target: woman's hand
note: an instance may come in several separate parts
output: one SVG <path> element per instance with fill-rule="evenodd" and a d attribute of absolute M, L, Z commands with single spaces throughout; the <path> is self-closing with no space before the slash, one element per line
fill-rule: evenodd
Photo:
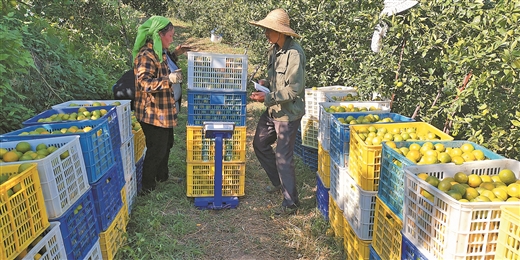
<path fill-rule="evenodd" d="M 174 51 L 175 55 L 180 56 L 178 55 L 184 54 L 184 53 L 193 49 L 192 46 L 180 44 L 180 45 L 177 46 Z"/>

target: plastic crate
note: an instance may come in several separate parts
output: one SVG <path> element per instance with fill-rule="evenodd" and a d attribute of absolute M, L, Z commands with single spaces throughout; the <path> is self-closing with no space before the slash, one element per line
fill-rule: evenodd
<path fill-rule="evenodd" d="M 40 237 L 42 237 L 40 241 L 35 244 L 33 248 L 29 248 L 29 250 L 23 259 L 25 260 L 42 259 L 55 259 L 57 260 L 62 259 L 66 259 L 66 255 L 65 248 L 60 230 L 60 222 L 50 222 L 50 225 L 48 229 L 44 231 Z"/>
<path fill-rule="evenodd" d="M 369 245 L 369 260 L 382 260 L 382 259 L 374 249 L 372 245 L 373 244 Z M 399 258 L 392 258 L 395 259 L 401 259 Z M 391 259 L 389 258 L 384 258 L 387 259 Z"/>
<path fill-rule="evenodd" d="M 387 204 L 394 213 L 401 219 L 403 215 L 404 197 L 404 172 L 403 167 L 411 165 L 416 165 L 416 164 L 394 150 L 384 143 L 382 145 L 382 163 L 379 186 L 379 196 L 383 202 Z M 468 141 L 455 140 L 453 141 L 428 141 L 435 145 L 439 143 L 443 144 L 446 148 L 451 147 L 460 147 L 464 144 L 472 144 L 474 148 L 482 151 L 488 160 L 505 159 L 506 158 L 490 150 L 475 143 Z M 407 142 L 394 142 L 397 148 L 409 147 L 413 142 L 422 146 L 427 141 L 411 141 Z"/>
<path fill-rule="evenodd" d="M 316 197 L 317 203 L 317 207 L 320 212 L 321 213 L 323 218 L 328 221 L 329 219 L 329 189 L 325 188 L 321 179 L 318 173 L 316 178 L 317 184 Z"/>
<path fill-rule="evenodd" d="M 340 122 L 339 119 L 340 117 L 344 118 L 350 116 L 358 117 L 377 114 L 381 119 L 386 118 L 391 118 L 394 122 L 379 122 L 370 124 L 370 125 L 379 124 L 386 124 L 398 122 L 410 122 L 415 120 L 395 113 L 384 113 L 362 112 L 356 112 L 354 113 L 337 113 L 333 114 L 330 120 L 330 155 L 332 160 L 333 160 L 341 166 L 348 167 L 348 161 L 350 145 L 350 124 L 345 124 Z M 358 125 L 367 125 L 365 124 L 355 124 Z"/>
<path fill-rule="evenodd" d="M 329 192 L 329 221 L 332 228 L 336 237 L 341 237 L 342 239 L 344 232 L 344 225 L 345 219 L 343 213 L 343 212 L 338 206 L 338 205 Z"/>
<path fill-rule="evenodd" d="M 405 234 L 401 233 L 402 235 L 402 240 L 401 259 L 404 260 L 430 260 L 407 238 Z"/>
<path fill-rule="evenodd" d="M 501 206 L 514 205 L 519 202 L 460 202 L 416 176 L 419 172 L 435 176 L 441 180 L 446 177 L 452 177 L 458 172 L 481 175 L 496 175 L 503 169 L 509 169 L 515 172 L 517 179 L 520 178 L 520 161 L 504 159 L 500 160 L 477 161 L 465 163 L 461 165 L 447 164 L 409 166 L 404 168 L 405 174 L 405 206 L 403 224 L 403 232 L 411 242 L 424 252 L 428 258 L 443 259 L 486 259 L 494 257 L 497 245 L 501 213 Z M 425 191 L 429 192 L 434 198 L 426 198 L 421 194 Z"/>
<path fill-rule="evenodd" d="M 331 165 L 330 157 L 329 153 L 323 149 L 323 148 L 320 143 L 318 146 L 318 174 L 320 178 L 323 182 L 324 187 L 328 189 L 330 189 L 330 163 Z"/>
<path fill-rule="evenodd" d="M 359 238 L 363 240 L 371 240 L 373 235 L 373 227 L 375 212 L 375 205 L 377 192 L 363 190 L 353 179 L 350 175 L 346 174 L 345 179 L 346 182 L 341 185 L 346 185 L 343 189 L 345 193 L 344 200 L 344 215 L 351 227 Z"/>
<path fill-rule="evenodd" d="M 187 162 L 187 197 L 214 197 L 214 181 L 215 167 L 214 163 L 191 163 Z M 245 195 L 245 163 L 234 163 L 222 162 L 222 196 L 230 196 L 232 197 Z"/>
<path fill-rule="evenodd" d="M 347 181 L 346 179 L 349 174 L 349 168 L 344 167 L 340 167 L 338 164 L 331 160 L 330 175 L 330 193 L 332 197 L 336 202 L 341 210 L 345 210 L 344 205 L 345 207 L 345 202 L 347 193 L 345 189 L 347 188 Z"/>
<path fill-rule="evenodd" d="M 86 255 L 84 259 L 85 260 L 101 260 L 103 259 L 99 242 L 99 238 L 97 241 L 91 248 Z"/>
<path fill-rule="evenodd" d="M 319 123 L 318 119 L 314 119 L 306 115 L 301 118 L 300 124 L 302 145 L 306 147 L 317 149 L 318 147 L 318 141 Z"/>
<path fill-rule="evenodd" d="M 215 138 L 205 138 L 203 126 L 187 126 L 186 137 L 186 146 L 187 156 L 186 161 L 195 163 L 208 162 L 214 162 L 215 152 Z M 232 137 L 229 139 L 223 139 L 223 161 L 230 162 L 246 162 L 246 141 L 247 127 L 243 126 L 241 127 L 235 127 Z"/>
<path fill-rule="evenodd" d="M 197 126 L 202 126 L 206 122 L 234 122 L 236 126 L 245 126 L 246 118 L 246 92 L 220 92 L 198 91 L 188 91 L 188 125 Z"/>
<path fill-rule="evenodd" d="M 58 149 L 44 158 L 38 160 L 24 161 L 23 162 L 36 163 L 46 208 L 48 218 L 54 218 L 58 217 L 62 214 L 83 194 L 89 189 L 89 185 L 86 170 L 79 140 L 79 136 L 65 136 L 61 137 L 53 137 L 49 138 L 28 140 L 24 141 L 31 145 L 31 150 L 35 151 L 37 145 L 43 143 L 49 147 L 53 146 Z M 16 146 L 20 141 L 12 141 L 10 142 L 1 142 L 0 147 L 9 151 L 15 150 Z M 10 163 L 0 163 L 3 166 L 19 164 L 22 162 L 12 162 Z M 61 160 L 60 155 L 68 151 L 69 156 Z"/>
<path fill-rule="evenodd" d="M 121 104 L 116 106 L 116 109 L 119 127 L 121 141 L 126 140 L 131 137 L 132 133 L 131 120 L 131 100 L 71 100 L 52 106 L 52 109 L 65 108 L 69 107 L 90 106 L 96 102 L 102 102 L 106 105 L 111 106 L 116 102 L 118 102 Z"/>
<path fill-rule="evenodd" d="M 130 215 L 132 208 L 137 196 L 137 181 L 136 172 L 134 169 L 134 173 L 130 176 L 130 179 L 126 179 L 125 181 L 126 199 L 128 208 L 128 212 Z"/>
<path fill-rule="evenodd" d="M 238 90 L 246 92 L 247 82 L 248 59 L 247 55 L 231 54 L 224 54 L 197 52 L 187 52 L 188 62 L 188 90 L 219 91 L 236 91 Z"/>
<path fill-rule="evenodd" d="M 498 240 L 496 250 L 496 259 L 520 259 L 520 205 L 516 205 L 508 206 L 501 206 L 501 213 L 500 226 L 498 236 Z"/>
<path fill-rule="evenodd" d="M 129 138 L 129 139 L 125 141 L 121 144 L 120 149 L 121 158 L 125 180 L 131 177 L 131 175 L 135 173 L 135 164 L 134 159 L 135 161 L 134 152 L 134 140 L 133 138 Z"/>
<path fill-rule="evenodd" d="M 99 241 L 102 255 L 104 259 L 114 259 L 115 256 L 119 249 L 123 246 L 127 239 L 126 233 L 125 214 L 125 208 L 121 208 L 110 225 L 107 230 L 100 233 L 99 236 Z"/>
<path fill-rule="evenodd" d="M 136 163 L 144 156 L 144 152 L 146 147 L 146 142 L 144 132 L 142 129 L 137 130 L 139 131 L 135 131 L 133 138 L 134 140 L 134 163 Z"/>
<path fill-rule="evenodd" d="M 319 87 L 315 89 L 311 88 L 305 88 L 305 113 L 310 119 L 317 120 L 319 119 L 319 103 L 328 101 L 327 100 L 325 93 L 350 94 L 357 97 L 358 94 L 356 89 L 352 87 L 340 86 L 328 86 L 324 87 Z"/>
<path fill-rule="evenodd" d="M 136 163 L 136 178 L 137 192 L 140 192 L 142 187 L 142 176 L 143 172 L 144 156 Z"/>
<path fill-rule="evenodd" d="M 98 222 L 96 219 L 96 214 L 93 195 L 90 188 L 80 199 L 59 218 L 49 220 L 52 222 L 60 222 L 60 228 L 67 257 L 66 259 L 84 259 L 98 240 L 100 231 Z"/>
<path fill-rule="evenodd" d="M 127 191 L 126 186 L 122 188 L 120 192 L 123 206 L 122 206 L 123 216 L 123 220 L 125 227 L 128 225 L 129 221 L 129 210 L 128 199 L 129 199 Z"/>
<path fill-rule="evenodd" d="M 0 136 L 0 142 L 28 140 L 55 137 L 59 137 L 75 135 L 79 135 L 81 147 L 86 169 L 89 183 L 94 183 L 115 164 L 115 159 L 112 147 L 111 136 L 109 129 L 109 125 L 107 120 L 90 120 L 86 121 L 81 121 L 70 123 L 48 124 L 30 126 L 1 135 Z M 56 131 L 71 127 L 76 126 L 81 129 L 88 127 L 92 127 L 91 131 L 78 133 L 56 134 L 49 135 L 45 134 L 33 135 L 23 135 L 24 132 L 30 132 L 40 127 L 45 129 L 50 132 Z"/>
<path fill-rule="evenodd" d="M 94 199 L 94 203 L 97 213 L 96 217 L 100 225 L 101 231 L 105 231 L 118 213 L 122 206 L 122 200 L 120 194 L 121 189 L 124 184 L 124 177 L 120 175 L 116 166 L 114 166 L 103 176 L 101 178 L 98 182 L 91 184 L 92 188 L 92 192 Z"/>
<path fill-rule="evenodd" d="M 295 140 L 294 154 L 300 157 L 302 157 L 303 153 L 302 148 L 303 150 L 301 135 L 301 130 L 299 127 L 298 129 Z"/>
<path fill-rule="evenodd" d="M 421 122 L 410 122 L 408 123 L 374 124 L 352 125 L 350 127 L 351 134 L 349 153 L 349 167 L 351 175 L 361 187 L 363 189 L 367 191 L 377 191 L 379 187 L 379 181 L 381 168 L 382 152 L 382 145 L 366 145 L 365 143 L 358 134 L 359 129 L 371 126 L 379 127 L 383 126 L 390 131 L 394 129 L 413 128 L 419 136 L 420 135 L 430 132 L 434 133 L 442 140 L 453 140 L 453 137 L 447 134 L 427 123 Z"/>
<path fill-rule="evenodd" d="M 370 252 L 369 247 L 371 243 L 371 240 L 363 240 L 358 237 L 348 221 L 345 218 L 344 225 L 344 233 L 343 240 L 344 250 L 347 256 L 346 259 L 369 260 Z"/>
<path fill-rule="evenodd" d="M 329 152 L 330 146 L 330 121 L 333 114 L 338 112 L 328 112 L 325 110 L 333 106 L 347 106 L 351 105 L 357 108 L 365 108 L 369 109 L 373 107 L 377 110 L 369 111 L 375 113 L 386 112 L 390 112 L 390 101 L 353 101 L 349 102 L 319 102 L 319 122 L 320 128 L 319 132 L 318 139 L 322 144 L 325 150 Z"/>
<path fill-rule="evenodd" d="M 18 173 L 19 164 L 4 166 L 0 166 L 0 176 L 7 176 L 12 178 L 0 185 L 0 232 L 2 235 L 0 238 L 0 259 L 12 260 L 30 245 L 30 243 L 49 227 L 49 223 L 45 207 L 44 200 L 37 168 L 37 164 L 34 164 L 21 173 Z"/>
<path fill-rule="evenodd" d="M 376 197 L 375 212 L 373 230 L 373 234 L 372 247 L 380 258 L 385 259 L 401 259 L 402 237 L 401 231 L 403 227 L 402 220 L 382 201 L 379 196 Z"/>
<path fill-rule="evenodd" d="M 312 171 L 317 171 L 318 169 L 318 150 L 315 148 L 313 148 L 302 146 L 301 150 L 301 154 L 298 155 L 302 160 L 305 166 L 306 165 Z"/>

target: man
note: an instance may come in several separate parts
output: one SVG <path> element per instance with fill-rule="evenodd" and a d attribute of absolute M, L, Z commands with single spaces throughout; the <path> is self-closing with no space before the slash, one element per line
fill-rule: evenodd
<path fill-rule="evenodd" d="M 305 73 L 306 57 L 301 45 L 293 39 L 301 37 L 290 28 L 290 20 L 288 14 L 283 9 L 274 9 L 264 19 L 257 22 L 249 22 L 264 29 L 266 38 L 272 45 L 268 55 L 268 79 L 259 82 L 269 88 L 270 93 L 258 92 L 253 92 L 250 98 L 259 102 L 263 102 L 267 109 L 261 116 L 259 120 L 253 142 L 255 153 L 260 163 L 268 175 L 272 185 L 265 188 L 269 192 L 276 192 L 281 190 L 283 195 L 283 201 L 280 209 L 274 213 L 278 214 L 295 212 L 299 205 L 299 201 L 296 180 L 294 156 L 294 149 L 297 132 L 299 128 L 301 119 L 305 112 Z M 270 146 L 276 142 L 276 151 Z"/>

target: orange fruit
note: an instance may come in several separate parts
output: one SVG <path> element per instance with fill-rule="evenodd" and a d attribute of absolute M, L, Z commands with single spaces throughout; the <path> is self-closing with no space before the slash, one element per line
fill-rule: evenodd
<path fill-rule="evenodd" d="M 495 197 L 501 200 L 502 201 L 506 201 L 508 197 L 507 191 L 501 188 L 496 188 L 491 191 L 494 193 Z"/>
<path fill-rule="evenodd" d="M 424 159 L 424 164 L 437 164 L 438 162 L 437 156 L 435 155 L 426 155 L 421 158 Z"/>
<path fill-rule="evenodd" d="M 475 197 L 475 202 L 491 202 L 491 198 L 490 200 L 488 197 L 481 195 L 479 195 L 476 199 Z"/>
<path fill-rule="evenodd" d="M 416 143 L 412 143 L 411 145 L 410 143 L 409 150 L 415 150 L 419 151 L 421 147 L 420 145 Z"/>
<path fill-rule="evenodd" d="M 429 175 L 425 173 L 420 173 L 416 176 L 419 178 L 423 180 L 427 180 L 426 179 Z"/>
<path fill-rule="evenodd" d="M 396 145 L 394 141 L 388 141 L 384 143 L 391 148 L 396 148 Z"/>
<path fill-rule="evenodd" d="M 507 190 L 508 195 L 512 197 L 520 198 L 520 184 L 514 183 L 510 184 L 509 183 Z"/>
<path fill-rule="evenodd" d="M 501 178 L 497 175 L 492 175 L 494 176 L 491 176 L 492 181 L 496 183 L 497 182 L 503 182 L 499 179 Z"/>
<path fill-rule="evenodd" d="M 474 155 L 476 160 L 484 160 L 486 158 L 482 150 L 473 150 L 471 153 Z"/>
<path fill-rule="evenodd" d="M 509 197 L 506 201 L 507 202 L 520 202 L 520 198 L 513 197 Z"/>
<path fill-rule="evenodd" d="M 513 171 L 509 169 L 502 169 L 499 173 L 498 175 L 501 181 L 507 185 L 508 185 L 517 181 L 517 179 Z"/>
<path fill-rule="evenodd" d="M 15 150 L 11 150 L 3 155 L 3 158 L 2 158 L 4 162 L 13 162 L 18 161 L 21 156 L 19 156 L 17 152 Z"/>
<path fill-rule="evenodd" d="M 460 148 L 454 147 L 456 148 L 452 148 L 451 151 L 450 156 L 454 157 L 456 156 L 460 156 L 464 153 L 463 152 Z"/>
<path fill-rule="evenodd" d="M 451 156 L 446 152 L 442 152 L 438 154 L 438 158 L 439 162 L 444 163 L 448 163 L 452 161 Z"/>
<path fill-rule="evenodd" d="M 496 197 L 492 190 L 485 190 L 479 195 L 484 196 L 490 199 L 491 200 L 496 198 Z"/>
<path fill-rule="evenodd" d="M 463 184 L 467 183 L 469 178 L 468 177 L 465 173 L 461 172 L 457 172 L 454 176 L 454 180 L 459 183 Z"/>
<path fill-rule="evenodd" d="M 470 174 L 468 177 L 468 184 L 469 186 L 474 188 L 479 187 L 482 182 L 482 180 L 479 175 L 474 174 Z"/>
<path fill-rule="evenodd" d="M 466 197 L 466 199 L 471 201 L 472 200 L 479 196 L 479 194 L 477 190 L 471 187 L 467 188 L 466 187 L 466 192 L 464 196 L 465 199 Z"/>
<path fill-rule="evenodd" d="M 463 161 L 468 162 L 475 161 L 475 156 L 470 152 L 465 152 L 460 156 L 465 160 Z"/>
<path fill-rule="evenodd" d="M 463 158 L 460 156 L 452 156 L 451 158 L 451 162 L 455 163 L 456 165 L 460 165 L 464 163 L 465 162 Z"/>
<path fill-rule="evenodd" d="M 421 192 L 420 192 L 422 196 L 423 196 L 431 202 L 434 202 L 434 196 L 432 194 L 425 190 L 421 190 Z"/>
<path fill-rule="evenodd" d="M 466 192 L 466 187 L 464 185 L 457 183 L 452 185 L 451 189 L 454 190 L 458 191 L 462 196 L 464 196 Z"/>
<path fill-rule="evenodd" d="M 428 176 L 425 181 L 431 185 L 435 187 L 437 187 L 438 186 L 440 182 L 438 178 L 434 176 Z"/>
<path fill-rule="evenodd" d="M 461 145 L 460 149 L 461 149 L 463 153 L 468 152 L 470 153 L 471 152 L 474 150 L 475 150 L 472 144 L 470 143 L 465 143 Z"/>
<path fill-rule="evenodd" d="M 434 146 L 434 149 L 439 152 L 444 152 L 446 149 L 444 145 L 445 144 L 440 143 L 436 143 Z"/>
<path fill-rule="evenodd" d="M 450 190 L 452 186 L 450 182 L 448 181 L 443 181 L 439 182 L 439 183 L 437 187 L 438 189 L 444 192 L 446 192 Z"/>
<path fill-rule="evenodd" d="M 453 198 L 457 200 L 463 199 L 462 198 L 462 196 L 458 191 L 454 190 L 451 190 L 447 191 L 447 194 Z"/>
<path fill-rule="evenodd" d="M 413 162 L 418 162 L 421 157 L 421 155 L 419 151 L 417 150 L 411 150 L 406 154 L 406 158 L 410 159 Z"/>
<path fill-rule="evenodd" d="M 492 182 L 483 182 L 478 186 L 481 187 L 487 190 L 492 190 L 496 187 L 495 186 Z"/>

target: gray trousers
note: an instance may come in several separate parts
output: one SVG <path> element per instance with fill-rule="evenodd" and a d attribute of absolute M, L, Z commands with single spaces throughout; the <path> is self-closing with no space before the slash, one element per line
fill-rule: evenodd
<path fill-rule="evenodd" d="M 282 185 L 282 191 L 284 198 L 281 206 L 291 206 L 294 204 L 299 205 L 298 190 L 297 192 L 294 156 L 294 149 L 297 132 L 300 125 L 301 119 L 289 122 L 277 121 L 271 118 L 266 110 L 261 116 L 258 122 L 253 142 L 254 151 L 261 165 L 266 172 L 271 182 L 275 186 Z M 271 145 L 276 142 L 276 149 L 274 150 Z"/>

